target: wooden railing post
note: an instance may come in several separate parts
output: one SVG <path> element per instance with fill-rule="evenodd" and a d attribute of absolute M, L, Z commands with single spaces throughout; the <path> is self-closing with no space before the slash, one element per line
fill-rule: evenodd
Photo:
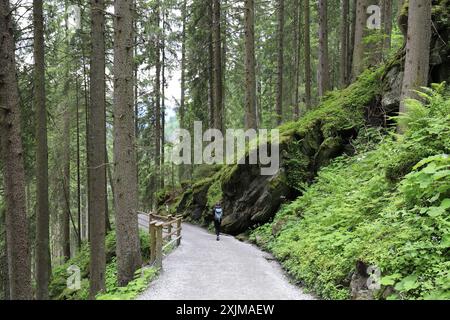
<path fill-rule="evenodd" d="M 151 216 L 150 218 L 149 228 L 150 238 L 150 264 L 154 263 L 156 259 L 156 225 L 157 221 L 151 221 Z"/>
<path fill-rule="evenodd" d="M 156 255 L 155 264 L 158 268 L 162 268 L 162 252 L 163 240 L 162 236 L 163 226 L 164 224 L 161 222 L 157 222 L 155 226 L 156 228 Z"/>
<path fill-rule="evenodd" d="M 176 233 L 177 239 L 176 245 L 179 246 L 181 242 L 181 226 L 182 218 L 180 217 L 178 217 L 176 221 L 177 235 Z"/>
<path fill-rule="evenodd" d="M 168 236 L 169 234 L 168 239 L 168 241 L 171 241 L 172 237 L 170 234 L 171 234 L 172 230 L 172 223 L 173 218 L 170 214 L 168 217 Z"/>

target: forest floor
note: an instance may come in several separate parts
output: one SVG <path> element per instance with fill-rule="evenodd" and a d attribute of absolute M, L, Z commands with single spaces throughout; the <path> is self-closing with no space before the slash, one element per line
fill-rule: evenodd
<path fill-rule="evenodd" d="M 315 298 L 308 294 L 304 293 L 302 289 L 292 284 L 280 266 L 269 254 L 262 251 L 253 245 L 239 241 L 232 236 L 222 235 L 220 241 L 216 241 L 215 236 L 200 227 L 184 223 L 183 228 L 181 245 L 163 259 L 163 270 L 157 279 L 151 283 L 148 289 L 139 296 L 137 300 L 168 300 L 172 299 L 187 300 L 228 300 L 232 299 L 241 300 L 251 299 L 258 300 L 306 300 Z"/>

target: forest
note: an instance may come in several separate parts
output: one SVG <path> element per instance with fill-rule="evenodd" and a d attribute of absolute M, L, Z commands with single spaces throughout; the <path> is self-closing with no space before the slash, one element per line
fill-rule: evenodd
<path fill-rule="evenodd" d="M 159 288 L 170 275 L 151 264 L 155 238 L 141 223 L 139 214 L 152 212 L 165 217 L 183 218 L 182 247 L 196 249 L 200 257 L 206 249 L 220 257 L 213 244 L 235 257 L 224 268 L 238 270 L 246 255 L 236 240 L 272 257 L 291 283 L 316 299 L 347 300 L 450 300 L 450 0 L 0 0 L 0 279 L 0 300 L 135 300 L 152 293 L 152 282 Z M 202 247 L 200 232 L 212 233 L 215 223 L 210 211 L 220 204 L 224 215 L 219 224 L 224 237 Z M 232 156 L 234 162 L 222 161 L 222 149 L 244 133 L 241 153 Z M 195 138 L 186 145 L 194 151 L 206 147 L 200 157 L 179 151 L 186 134 Z M 259 274 L 258 291 L 271 291 L 271 282 Z M 268 155 L 277 170 L 264 175 Z M 187 273 L 183 275 L 202 291 L 201 281 Z M 181 249 L 173 248 L 164 255 L 175 256 Z M 183 154 L 186 162 L 174 161 Z M 251 162 L 257 153 L 261 162 Z M 197 296 L 180 296 L 192 300 Z"/>

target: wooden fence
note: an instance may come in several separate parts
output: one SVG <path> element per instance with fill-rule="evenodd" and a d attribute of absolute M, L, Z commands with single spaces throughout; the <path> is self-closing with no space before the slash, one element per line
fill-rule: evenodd
<path fill-rule="evenodd" d="M 148 216 L 148 225 L 150 237 L 150 264 L 152 264 L 159 268 L 162 268 L 163 253 L 165 249 L 174 244 L 178 247 L 181 243 L 182 220 L 182 216 L 163 216 L 152 213 L 147 213 L 139 212 L 139 214 L 144 214 Z"/>

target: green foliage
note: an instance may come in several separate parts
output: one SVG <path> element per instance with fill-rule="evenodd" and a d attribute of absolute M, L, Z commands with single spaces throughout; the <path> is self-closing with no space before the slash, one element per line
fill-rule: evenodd
<path fill-rule="evenodd" d="M 153 267 L 149 268 L 144 268 L 140 269 L 135 272 L 135 278 L 125 287 L 117 287 L 117 263 L 115 257 L 108 265 L 106 271 L 105 277 L 106 287 L 106 292 L 101 294 L 97 295 L 96 300 L 131 300 L 135 298 L 148 287 L 148 284 L 156 277 L 158 273 L 158 269 Z"/>
<path fill-rule="evenodd" d="M 209 208 L 213 207 L 216 203 L 221 201 L 223 194 L 222 196 L 221 180 L 217 179 L 211 186 L 208 190 L 207 197 L 207 208 Z"/>
<path fill-rule="evenodd" d="M 53 269 L 52 277 L 49 286 L 49 295 L 51 299 L 62 300 L 83 300 L 88 298 L 89 288 L 89 269 L 90 251 L 89 246 L 86 242 L 77 254 L 65 263 Z M 114 275 L 116 271 L 116 262 L 115 257 L 116 241 L 115 232 L 112 231 L 107 234 L 105 241 L 105 245 L 107 269 L 106 276 L 107 289 L 113 290 L 112 282 L 118 280 L 114 280 Z M 66 282 L 69 275 L 67 270 L 72 264 L 80 268 L 81 274 L 81 290 L 74 290 L 67 288 L 67 284 Z M 144 261 L 148 261 L 150 257 L 149 233 L 141 231 L 139 235 L 140 236 L 141 252 Z M 137 289 L 136 288 L 128 290 L 132 291 Z M 111 270 L 115 268 L 115 272 Z"/>
<path fill-rule="evenodd" d="M 386 169 L 386 176 L 391 181 L 396 182 L 411 170 L 414 165 L 422 159 L 435 154 L 440 149 L 443 142 L 446 149 L 450 148 L 450 140 L 444 138 L 449 136 L 448 123 L 448 116 L 450 113 L 450 102 L 448 95 L 444 94 L 444 84 L 434 84 L 432 89 L 423 88 L 423 91 L 417 93 L 428 103 L 425 107 L 420 101 L 413 99 L 406 100 L 408 112 L 409 113 L 395 117 L 403 127 L 409 127 L 409 134 L 412 138 L 404 140 L 398 149 L 396 154 Z M 400 136 L 399 139 L 404 139 Z"/>
<path fill-rule="evenodd" d="M 382 272 L 382 293 L 388 285 L 395 290 L 387 299 L 450 299 L 450 220 L 450 159 L 450 116 L 448 112 L 448 99 L 437 87 L 434 91 L 427 90 L 428 103 L 420 106 L 415 102 L 417 108 L 422 108 L 421 115 L 410 115 L 409 128 L 403 137 L 386 136 L 377 148 L 365 150 L 359 144 L 355 145 L 356 155 L 341 157 L 320 171 L 316 183 L 307 188 L 303 195 L 295 201 L 281 209 L 273 223 L 261 227 L 253 232 L 251 239 L 273 252 L 291 274 L 317 293 L 326 298 L 341 299 L 348 298 L 350 294 L 348 287 L 351 275 L 358 260 L 378 266 Z M 399 159 L 405 158 L 405 152 L 419 153 L 422 158 L 417 160 L 394 181 L 387 176 Z M 362 138 L 359 143 L 367 140 Z"/>

